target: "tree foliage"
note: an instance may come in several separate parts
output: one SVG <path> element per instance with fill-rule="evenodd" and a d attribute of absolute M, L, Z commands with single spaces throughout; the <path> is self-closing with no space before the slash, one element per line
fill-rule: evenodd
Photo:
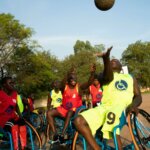
<path fill-rule="evenodd" d="M 31 93 L 35 93 L 40 96 L 43 91 L 47 91 L 49 87 L 48 87 L 50 82 L 55 79 L 56 75 L 55 76 L 56 72 L 51 68 L 54 68 L 58 63 L 57 59 L 49 53 L 43 50 L 42 49 L 42 52 L 37 51 L 43 47 L 40 47 L 36 41 L 31 40 L 31 35 L 32 37 L 33 32 L 31 28 L 26 27 L 17 20 L 10 14 L 0 14 L 0 59 L 1 79 L 4 75 L 8 75 L 13 76 L 16 80 L 17 89 L 23 94 L 27 95 Z"/>
<path fill-rule="evenodd" d="M 63 75 L 67 74 L 67 72 L 72 66 L 75 67 L 77 75 L 77 76 L 79 83 L 83 83 L 87 81 L 90 74 L 90 67 L 93 63 L 96 64 L 97 64 L 97 72 L 98 72 L 102 69 L 102 65 L 98 63 L 98 62 L 95 56 L 93 56 L 93 53 L 89 51 L 85 52 L 87 51 L 81 51 L 79 52 L 75 55 L 71 55 L 65 59 L 62 63 L 62 68 L 65 68 L 60 71 L 63 72 Z"/>
<path fill-rule="evenodd" d="M 31 36 L 33 32 L 31 29 L 26 27 L 17 20 L 10 14 L 6 14 L 2 13 L 1 15 L 0 13 L 0 63 L 1 75 L 3 76 L 4 69 L 6 64 L 11 61 L 10 57 L 15 50 L 16 49 L 19 47 L 22 47 L 23 44 L 27 42 L 28 38 L 31 37 Z"/>
<path fill-rule="evenodd" d="M 149 69 L 150 63 L 150 42 L 144 42 L 138 41 L 134 43 L 129 45 L 127 49 L 123 52 L 122 56 L 122 60 L 121 58 L 123 64 L 128 66 L 129 70 L 129 72 L 135 76 L 138 80 L 142 87 L 143 86 L 150 86 L 150 77 L 149 79 L 150 71 L 150 67 Z"/>
<path fill-rule="evenodd" d="M 102 52 L 105 48 L 103 44 L 101 44 L 93 46 L 91 44 L 89 41 L 84 42 L 84 41 L 77 40 L 74 46 L 74 54 L 76 54 L 82 51 L 84 51 L 88 52 L 86 51 L 91 52 Z"/>
<path fill-rule="evenodd" d="M 10 74 L 14 75 L 16 79 L 17 84 L 17 88 L 19 91 L 21 93 L 27 96 L 32 93 L 35 93 L 37 97 L 39 97 L 46 93 L 49 90 L 51 82 L 56 79 L 56 72 L 57 71 L 53 70 L 54 65 L 56 68 L 59 63 L 59 61 L 53 56 L 48 52 L 44 51 L 40 52 L 41 51 L 34 52 L 26 47 L 27 48 L 21 49 L 17 49 L 15 53 L 11 57 L 12 61 L 13 62 L 8 65 Z"/>

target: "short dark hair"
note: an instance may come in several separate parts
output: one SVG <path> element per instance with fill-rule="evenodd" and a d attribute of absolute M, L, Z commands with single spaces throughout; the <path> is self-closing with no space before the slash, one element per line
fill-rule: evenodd
<path fill-rule="evenodd" d="M 1 83 L 1 85 L 5 84 L 7 81 L 8 80 L 13 78 L 9 76 L 2 78 Z"/>
<path fill-rule="evenodd" d="M 67 77 L 67 81 L 70 82 L 73 78 L 73 80 L 76 79 L 77 81 L 77 77 L 76 74 L 71 74 Z"/>

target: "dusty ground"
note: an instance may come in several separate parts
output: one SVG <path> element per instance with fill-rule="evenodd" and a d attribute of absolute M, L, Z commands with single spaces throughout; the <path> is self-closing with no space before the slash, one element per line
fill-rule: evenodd
<path fill-rule="evenodd" d="M 143 102 L 141 106 L 139 107 L 145 110 L 150 113 L 150 94 L 144 94 L 142 95 L 143 101 Z"/>
<path fill-rule="evenodd" d="M 140 107 L 141 108 L 145 110 L 150 113 L 150 93 L 146 94 L 142 94 L 143 102 Z M 125 145 L 131 141 L 130 135 L 129 132 L 128 127 L 124 127 L 121 133 L 121 137 L 124 145 Z M 45 99 L 41 100 L 36 101 L 35 106 L 38 107 L 43 107 L 47 105 L 47 100 Z M 49 148 L 49 145 L 47 145 L 46 148 L 46 150 L 50 149 Z"/>

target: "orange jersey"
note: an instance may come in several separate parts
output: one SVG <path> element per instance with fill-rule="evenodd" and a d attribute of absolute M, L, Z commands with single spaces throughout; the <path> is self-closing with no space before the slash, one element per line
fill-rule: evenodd
<path fill-rule="evenodd" d="M 102 95 L 102 91 L 100 87 L 100 84 L 96 87 L 93 85 L 92 84 L 89 88 L 92 99 L 93 107 L 94 105 L 95 107 L 96 103 L 101 102 Z"/>
<path fill-rule="evenodd" d="M 81 106 L 82 104 L 82 100 L 81 96 L 78 92 L 78 84 L 74 87 L 76 88 L 71 89 L 67 84 L 63 93 L 63 95 L 62 105 L 65 109 L 69 110 L 73 110 Z"/>

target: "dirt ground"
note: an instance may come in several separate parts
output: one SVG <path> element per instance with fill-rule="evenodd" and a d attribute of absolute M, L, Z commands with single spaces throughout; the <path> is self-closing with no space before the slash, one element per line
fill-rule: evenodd
<path fill-rule="evenodd" d="M 143 101 L 141 106 L 139 107 L 145 110 L 149 113 L 150 113 L 150 94 L 148 92 L 147 94 L 143 94 L 142 97 Z"/>

